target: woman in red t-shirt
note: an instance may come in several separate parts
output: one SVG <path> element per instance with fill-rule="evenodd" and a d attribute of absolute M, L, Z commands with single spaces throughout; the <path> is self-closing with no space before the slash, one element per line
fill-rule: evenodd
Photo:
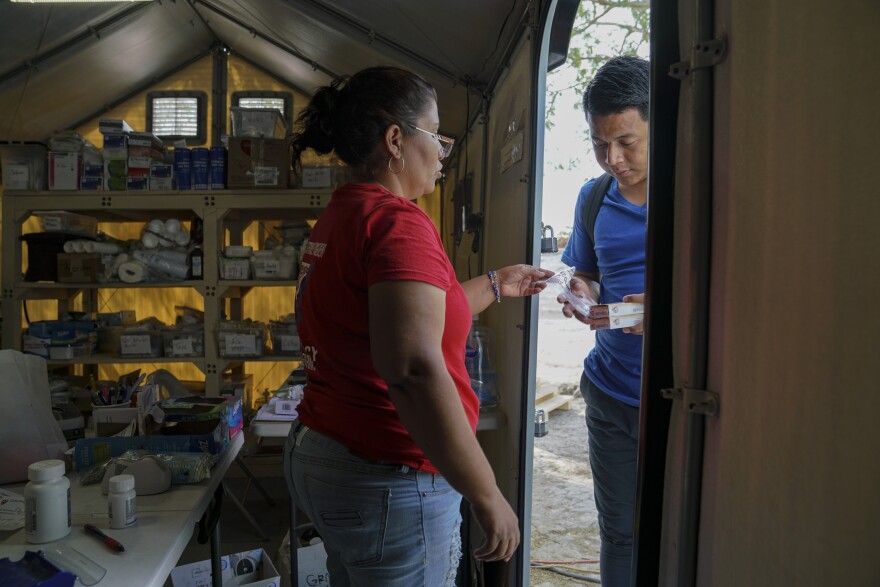
<path fill-rule="evenodd" d="M 404 587 L 453 585 L 460 556 L 460 499 L 464 495 L 487 539 L 473 553 L 480 561 L 508 560 L 521 541 L 517 517 L 496 485 L 493 473 L 474 435 L 480 408 L 463 361 L 471 317 L 501 298 L 539 293 L 552 272 L 523 264 L 506 267 L 460 284 L 431 219 L 411 200 L 432 192 L 454 141 L 438 134 L 439 121 L 435 90 L 419 76 L 397 68 L 377 66 L 320 88 L 298 118 L 293 144 L 295 166 L 308 147 L 321 154 L 334 152 L 353 174 L 354 181 L 337 189 L 312 231 L 302 254 L 296 311 L 308 384 L 284 454 L 288 483 L 299 507 L 307 514 L 324 540 L 329 574 L 334 587 L 357 585 Z"/>

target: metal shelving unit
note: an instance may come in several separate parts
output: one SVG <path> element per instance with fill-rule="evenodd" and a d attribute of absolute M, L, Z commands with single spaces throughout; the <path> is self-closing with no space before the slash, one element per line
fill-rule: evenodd
<path fill-rule="evenodd" d="M 205 357 L 168 357 L 128 358 L 98 355 L 67 360 L 49 361 L 51 366 L 150 363 L 193 363 L 205 374 L 206 395 L 218 396 L 223 374 L 250 362 L 298 362 L 298 356 L 267 356 L 254 359 L 234 359 L 219 357 L 215 333 L 226 303 L 231 319 L 241 318 L 241 299 L 255 288 L 297 285 L 294 280 L 278 281 L 261 280 L 237 281 L 219 279 L 218 254 L 224 244 L 240 244 L 244 232 L 252 223 L 265 220 L 280 221 L 315 219 L 330 200 L 331 189 L 286 190 L 149 191 L 141 192 L 42 192 L 6 191 L 2 198 L 2 348 L 21 349 L 22 302 L 30 299 L 57 300 L 59 315 L 67 310 L 69 301 L 81 293 L 93 299 L 96 289 L 134 288 L 146 290 L 160 288 L 193 288 L 204 297 Z M 157 215 L 187 219 L 197 215 L 203 222 L 204 279 L 172 283 L 62 283 L 24 282 L 22 272 L 22 225 L 35 211 L 62 210 L 90 215 L 102 222 L 145 222 Z"/>

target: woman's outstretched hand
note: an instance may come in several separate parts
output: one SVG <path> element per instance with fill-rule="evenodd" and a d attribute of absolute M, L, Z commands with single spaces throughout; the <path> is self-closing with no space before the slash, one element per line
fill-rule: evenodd
<path fill-rule="evenodd" d="M 525 264 L 516 264 L 498 269 L 495 273 L 501 297 L 517 297 L 533 295 L 541 292 L 547 287 L 546 280 L 555 273 L 552 271 Z"/>

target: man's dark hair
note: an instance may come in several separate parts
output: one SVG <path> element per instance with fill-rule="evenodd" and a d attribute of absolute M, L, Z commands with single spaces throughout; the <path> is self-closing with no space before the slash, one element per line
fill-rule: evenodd
<path fill-rule="evenodd" d="M 647 121 L 649 116 L 649 92 L 650 65 L 647 60 L 633 56 L 619 56 L 611 59 L 601 66 L 587 86 L 583 98 L 584 115 L 605 116 L 621 113 L 631 108 L 636 108 L 643 120 Z"/>

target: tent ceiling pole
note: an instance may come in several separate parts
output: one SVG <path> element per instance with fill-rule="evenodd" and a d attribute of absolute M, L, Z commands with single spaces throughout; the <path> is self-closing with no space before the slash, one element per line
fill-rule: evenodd
<path fill-rule="evenodd" d="M 211 146 L 220 146 L 222 137 L 227 131 L 226 122 L 227 118 L 228 66 L 228 50 L 222 43 L 216 45 L 213 51 L 212 76 L 212 135 L 210 139 Z"/>
<path fill-rule="evenodd" d="M 69 129 L 76 128 L 110 110 L 141 93 L 146 91 L 156 84 L 182 70 L 210 54 L 214 47 L 212 47 L 199 53 L 198 55 L 175 67 L 158 76 L 152 78 L 147 82 L 141 85 L 134 90 L 115 100 L 105 105 L 99 109 L 63 127 Z"/>
<path fill-rule="evenodd" d="M 231 22 L 248 31 L 253 35 L 269 43 L 277 48 L 309 65 L 313 69 L 333 78 L 338 77 L 338 74 L 319 64 L 298 51 L 285 45 L 271 36 L 257 30 L 234 16 L 211 4 L 202 0 L 193 0 L 194 4 L 201 5 Z"/>
<path fill-rule="evenodd" d="M 146 8 L 150 7 L 151 3 L 135 3 L 130 7 L 115 14 L 94 26 L 86 26 L 85 30 L 69 40 L 32 58 L 0 75 L 0 84 L 31 69 L 37 68 L 41 64 L 48 60 L 60 55 L 77 45 L 93 38 L 100 38 L 100 33 L 125 19 Z"/>

